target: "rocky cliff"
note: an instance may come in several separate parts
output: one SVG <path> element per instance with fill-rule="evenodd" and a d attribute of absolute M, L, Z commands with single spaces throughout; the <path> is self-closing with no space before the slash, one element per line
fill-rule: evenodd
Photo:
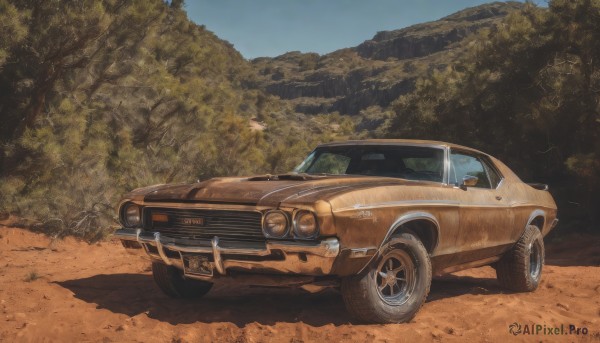
<path fill-rule="evenodd" d="M 374 106 L 383 111 L 398 97 L 411 91 L 417 78 L 425 75 L 435 69 L 442 69 L 457 58 L 465 49 L 470 37 L 480 30 L 493 28 L 504 17 L 511 12 L 521 8 L 524 4 L 516 2 L 496 2 L 466 9 L 436 21 L 416 25 L 399 30 L 378 32 L 374 37 L 353 48 L 342 49 L 322 56 L 314 53 L 290 52 L 274 58 L 258 58 L 251 61 L 258 75 L 258 85 L 269 93 L 286 100 L 299 112 L 313 114 L 337 112 L 352 115 L 359 114 Z"/>

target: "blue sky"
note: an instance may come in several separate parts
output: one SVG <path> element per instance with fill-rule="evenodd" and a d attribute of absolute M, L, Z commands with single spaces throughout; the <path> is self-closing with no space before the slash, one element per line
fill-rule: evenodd
<path fill-rule="evenodd" d="M 190 19 L 197 23 L 201 24 L 221 38 L 227 40 L 247 59 L 264 56 L 275 56 L 291 51 L 327 53 L 341 48 L 355 46 L 370 38 L 378 31 L 398 29 L 418 23 L 435 20 L 465 8 L 489 2 L 476 0 L 296 0 L 187 0 L 185 8 Z"/>

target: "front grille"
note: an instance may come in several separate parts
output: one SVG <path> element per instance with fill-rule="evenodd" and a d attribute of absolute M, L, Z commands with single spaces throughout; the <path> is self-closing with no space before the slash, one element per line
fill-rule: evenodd
<path fill-rule="evenodd" d="M 264 236 L 261 227 L 262 214 L 258 212 L 248 211 L 206 210 L 191 210 L 160 208 L 146 208 L 144 212 L 144 228 L 151 231 L 158 232 L 167 237 L 189 239 L 211 239 L 215 236 L 226 239 L 231 239 L 247 241 L 264 241 Z"/>

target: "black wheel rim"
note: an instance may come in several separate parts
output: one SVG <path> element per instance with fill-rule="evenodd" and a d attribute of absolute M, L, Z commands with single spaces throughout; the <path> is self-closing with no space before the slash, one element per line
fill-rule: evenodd
<path fill-rule="evenodd" d="M 383 256 L 373 274 L 379 297 L 387 304 L 397 306 L 406 303 L 414 291 L 416 282 L 416 269 L 414 261 L 406 251 L 400 250 L 392 250 Z"/>

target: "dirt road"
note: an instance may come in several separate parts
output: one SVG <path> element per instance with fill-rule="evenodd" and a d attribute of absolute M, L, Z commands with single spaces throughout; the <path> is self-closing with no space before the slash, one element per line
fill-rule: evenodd
<path fill-rule="evenodd" d="M 148 263 L 140 258 L 128 255 L 116 241 L 91 245 L 71 239 L 53 242 L 44 236 L 19 229 L 0 228 L 0 342 L 7 342 L 241 342 L 320 342 L 473 341 L 505 342 L 520 341 L 600 341 L 600 245 L 598 239 L 581 238 L 549 247 L 542 283 L 536 293 L 512 294 L 498 287 L 493 269 L 486 267 L 458 273 L 434 281 L 428 301 L 411 323 L 394 325 L 362 325 L 354 323 L 345 311 L 340 294 L 333 290 L 311 295 L 302 291 L 228 286 L 216 287 L 206 298 L 193 302 L 170 299 L 162 294 L 153 283 Z M 587 329 L 587 335 L 511 335 L 508 326 L 515 322 L 523 327 L 536 324 L 550 328 L 573 325 Z"/>

